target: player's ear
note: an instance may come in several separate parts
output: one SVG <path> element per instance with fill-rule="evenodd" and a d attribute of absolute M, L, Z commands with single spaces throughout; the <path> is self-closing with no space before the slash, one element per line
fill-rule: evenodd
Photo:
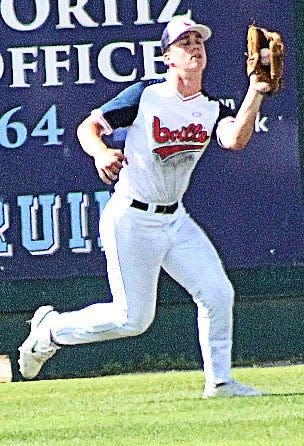
<path fill-rule="evenodd" d="M 170 57 L 169 50 L 166 50 L 163 55 L 163 60 L 165 65 L 169 66 L 169 65 L 171 61 L 170 62 Z"/>

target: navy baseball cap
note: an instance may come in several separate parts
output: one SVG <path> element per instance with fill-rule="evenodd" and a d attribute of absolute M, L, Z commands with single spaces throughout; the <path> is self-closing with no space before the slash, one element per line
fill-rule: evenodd
<path fill-rule="evenodd" d="M 199 33 L 204 41 L 210 38 L 212 33 L 210 28 L 206 25 L 198 24 L 194 21 L 187 15 L 174 16 L 167 25 L 163 32 L 161 39 L 161 45 L 162 53 L 164 53 L 169 46 L 171 44 L 179 38 L 183 34 L 188 31 L 195 31 Z"/>

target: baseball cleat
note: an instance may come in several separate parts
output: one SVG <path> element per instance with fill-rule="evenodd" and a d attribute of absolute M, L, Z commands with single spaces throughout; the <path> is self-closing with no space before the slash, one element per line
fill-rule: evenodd
<path fill-rule="evenodd" d="M 50 321 L 59 314 L 52 306 L 40 306 L 34 314 L 33 318 L 29 321 L 31 325 L 31 330 L 29 335 L 22 345 L 18 349 L 20 353 L 18 362 L 21 375 L 26 379 L 30 380 L 37 376 L 44 363 L 54 355 L 59 348 L 59 347 L 52 343 L 50 337 Z"/>
<path fill-rule="evenodd" d="M 206 383 L 205 388 L 203 394 L 203 398 L 216 397 L 239 397 L 260 396 L 264 396 L 268 394 L 257 390 L 251 387 L 243 385 L 234 380 L 231 380 L 226 383 L 219 384 L 215 385 Z"/>

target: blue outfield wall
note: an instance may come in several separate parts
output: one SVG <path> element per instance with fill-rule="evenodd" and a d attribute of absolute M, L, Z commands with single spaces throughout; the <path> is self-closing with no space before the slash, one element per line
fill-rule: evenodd
<path fill-rule="evenodd" d="M 0 158 L 1 162 L 0 225 L 0 354 L 7 354 L 12 358 L 14 380 L 20 379 L 17 367 L 17 349 L 29 331 L 25 322 L 39 305 L 49 303 L 61 311 L 75 309 L 97 301 L 109 301 L 111 297 L 107 282 L 105 258 L 98 235 L 98 217 L 109 196 L 109 190 L 100 183 L 91 160 L 80 149 L 75 133 L 77 125 L 94 109 L 134 81 L 163 76 L 164 68 L 160 60 L 159 40 L 163 27 L 172 14 L 192 10 L 192 18 L 210 25 L 214 35 L 206 45 L 209 61 L 204 80 L 205 88 L 233 109 L 239 107 L 247 86 L 245 59 L 247 26 L 253 22 L 280 31 L 286 44 L 286 57 L 283 90 L 275 97 L 266 99 L 255 125 L 255 133 L 246 150 L 237 154 L 225 151 L 212 142 L 197 168 L 185 198 L 185 204 L 197 221 L 207 230 L 219 251 L 236 290 L 235 323 L 233 357 L 234 365 L 303 357 L 304 276 L 303 165 L 303 68 L 303 33 L 304 13 L 300 3 L 285 0 L 280 11 L 273 11 L 273 2 L 256 0 L 247 5 L 238 0 L 221 11 L 216 1 L 208 1 L 208 15 L 196 0 L 145 0 L 133 2 L 106 0 L 102 2 L 92 0 L 81 6 L 65 2 L 35 1 L 28 5 L 23 2 L 3 0 L 0 6 L 0 28 L 7 38 L 0 43 L 0 80 L 3 98 L 0 113 Z M 194 305 L 189 295 L 162 272 L 160 279 L 158 307 L 155 322 L 145 334 L 136 338 L 62 349 L 41 374 L 40 378 L 80 376 L 160 368 L 200 367 Z M 123 130 L 114 134 L 110 143 L 121 147 Z"/>

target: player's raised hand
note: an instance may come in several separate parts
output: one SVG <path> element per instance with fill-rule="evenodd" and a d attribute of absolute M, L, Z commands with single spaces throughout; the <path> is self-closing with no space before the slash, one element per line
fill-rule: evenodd
<path fill-rule="evenodd" d="M 94 160 L 96 168 L 101 179 L 105 184 L 110 185 L 116 180 L 120 171 L 123 167 L 124 163 L 128 164 L 127 158 L 122 152 L 121 150 L 108 148 L 106 151 L 102 151 L 94 155 Z"/>

